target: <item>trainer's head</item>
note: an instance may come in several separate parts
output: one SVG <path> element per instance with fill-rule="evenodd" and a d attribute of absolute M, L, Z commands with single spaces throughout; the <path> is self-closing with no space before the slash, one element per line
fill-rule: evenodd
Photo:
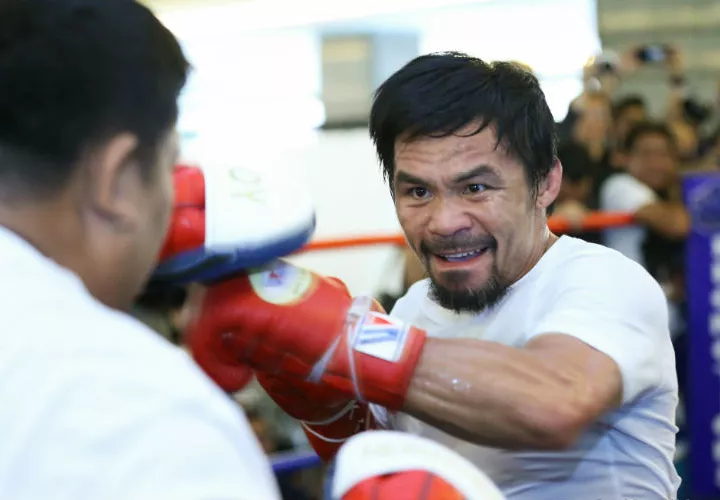
<path fill-rule="evenodd" d="M 411 246 L 424 262 L 431 278 L 433 295 L 443 306 L 459 311 L 479 311 L 498 302 L 509 286 L 525 274 L 541 256 L 547 243 L 546 209 L 557 196 L 563 172 L 557 159 L 553 117 L 536 77 L 511 63 L 489 63 L 460 53 L 442 53 L 417 57 L 385 81 L 376 92 L 370 119 L 370 131 L 393 196 L 399 220 Z"/>
<path fill-rule="evenodd" d="M 172 169 L 177 153 L 175 126 L 178 112 L 177 99 L 189 73 L 187 62 L 175 37 L 144 7 L 131 0 L 3 0 L 0 7 L 0 224 L 22 236 L 41 252 L 79 275 L 93 295 L 111 307 L 126 308 L 140 291 L 155 262 L 167 228 L 173 195 Z"/>

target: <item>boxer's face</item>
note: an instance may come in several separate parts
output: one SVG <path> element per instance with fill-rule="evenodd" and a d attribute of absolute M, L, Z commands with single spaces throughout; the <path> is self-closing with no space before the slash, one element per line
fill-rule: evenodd
<path fill-rule="evenodd" d="M 425 264 L 432 281 L 432 291 L 437 301 L 445 307 L 459 311 L 477 312 L 498 302 L 511 284 L 521 277 L 535 264 L 546 248 L 547 236 L 545 210 L 557 195 L 561 181 L 562 169 L 558 163 L 533 196 L 522 163 L 509 156 L 503 147 L 496 147 L 496 135 L 490 127 L 478 134 L 462 137 L 463 133 L 443 138 L 425 138 L 409 142 L 399 142 L 396 146 L 394 181 L 395 204 L 399 220 L 411 246 Z"/>

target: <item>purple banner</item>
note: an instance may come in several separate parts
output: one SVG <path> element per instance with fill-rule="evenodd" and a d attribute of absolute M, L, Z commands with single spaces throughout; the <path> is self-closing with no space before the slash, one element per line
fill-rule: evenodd
<path fill-rule="evenodd" d="M 686 285 L 689 310 L 689 387 L 686 396 L 690 442 L 690 498 L 720 498 L 720 173 L 703 173 L 687 177 L 684 182 L 684 198 L 692 217 L 693 229 L 687 243 Z"/>

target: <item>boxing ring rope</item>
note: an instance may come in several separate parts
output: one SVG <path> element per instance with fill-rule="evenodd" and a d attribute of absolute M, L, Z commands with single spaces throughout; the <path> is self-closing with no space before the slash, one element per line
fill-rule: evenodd
<path fill-rule="evenodd" d="M 631 225 L 635 222 L 632 214 L 612 212 L 591 212 L 580 221 L 573 222 L 564 217 L 551 215 L 548 219 L 548 225 L 551 231 L 557 234 L 570 234 L 585 231 L 596 231 L 616 227 L 622 227 Z M 405 237 L 401 234 L 385 234 L 383 235 L 368 235 L 340 238 L 319 239 L 311 242 L 297 253 L 316 251 L 336 250 L 348 248 L 383 245 L 402 247 L 406 245 Z M 323 465 L 318 456 L 311 450 L 299 450 L 290 452 L 276 453 L 270 456 L 273 469 L 276 474 L 286 474 L 299 470 Z"/>
<path fill-rule="evenodd" d="M 552 216 L 548 218 L 548 226 L 552 232 L 562 234 L 585 231 L 595 231 L 615 227 L 630 226 L 635 222 L 632 214 L 612 212 L 591 212 L 583 220 L 576 224 L 564 217 Z M 354 247 L 381 245 L 403 246 L 407 243 L 403 234 L 388 234 L 386 235 L 371 235 L 341 238 L 315 240 L 306 245 L 300 252 L 332 250 Z"/>

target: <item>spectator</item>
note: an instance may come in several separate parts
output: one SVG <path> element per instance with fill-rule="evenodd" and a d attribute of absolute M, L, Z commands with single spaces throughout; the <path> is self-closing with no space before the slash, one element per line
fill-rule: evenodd
<path fill-rule="evenodd" d="M 582 145 L 570 143 L 561 146 L 558 150 L 558 157 L 563 167 L 563 179 L 559 195 L 553 210 L 553 215 L 567 218 L 571 224 L 579 225 L 589 212 L 597 209 L 597 200 L 593 195 L 593 189 L 594 179 L 591 160 L 587 151 Z M 593 242 L 600 243 L 600 238 L 598 232 L 577 232 L 572 235 Z"/>
<path fill-rule="evenodd" d="M 709 137 L 705 141 L 704 147 L 705 149 L 704 154 L 701 161 L 696 164 L 695 166 L 697 170 L 708 171 L 715 171 L 720 170 L 720 127 L 717 127 Z"/>
<path fill-rule="evenodd" d="M 585 94 L 582 104 L 578 104 L 576 121 L 573 128 L 572 141 L 585 146 L 592 161 L 596 163 L 602 162 L 606 154 L 612 125 L 612 119 L 609 99 L 605 94 L 598 92 Z"/>
<path fill-rule="evenodd" d="M 617 100 L 613 105 L 612 109 L 613 125 L 612 138 L 615 150 L 621 150 L 624 143 L 630 130 L 639 123 L 644 122 L 647 118 L 647 106 L 643 98 L 638 95 L 629 95 Z"/>
<path fill-rule="evenodd" d="M 663 269 L 669 265 L 668 260 L 677 261 L 676 255 L 690 228 L 689 216 L 682 203 L 673 199 L 677 186 L 677 166 L 678 160 L 677 147 L 673 134 L 665 124 L 643 122 L 631 130 L 626 139 L 624 150 L 626 158 L 627 172 L 614 174 L 601 187 L 600 208 L 605 211 L 633 212 L 637 222 L 637 226 L 605 230 L 604 239 L 606 244 L 642 264 L 660 281 L 668 279 Z"/>
<path fill-rule="evenodd" d="M 697 127 L 692 123 L 684 119 L 677 119 L 667 123 L 673 135 L 677 145 L 681 170 L 688 170 L 692 168 L 698 159 L 699 147 L 699 132 Z"/>
<path fill-rule="evenodd" d="M 612 116 L 610 106 L 610 101 L 606 94 L 601 92 L 585 92 L 575 103 L 572 111 L 574 116 L 570 118 L 572 129 L 569 140 L 561 141 L 560 149 L 574 150 L 578 147 L 584 148 L 586 152 L 585 157 L 582 161 L 591 177 L 591 192 L 588 203 L 592 208 L 598 207 L 599 187 L 602 183 L 613 171 L 610 165 L 610 153 L 612 125 Z"/>

